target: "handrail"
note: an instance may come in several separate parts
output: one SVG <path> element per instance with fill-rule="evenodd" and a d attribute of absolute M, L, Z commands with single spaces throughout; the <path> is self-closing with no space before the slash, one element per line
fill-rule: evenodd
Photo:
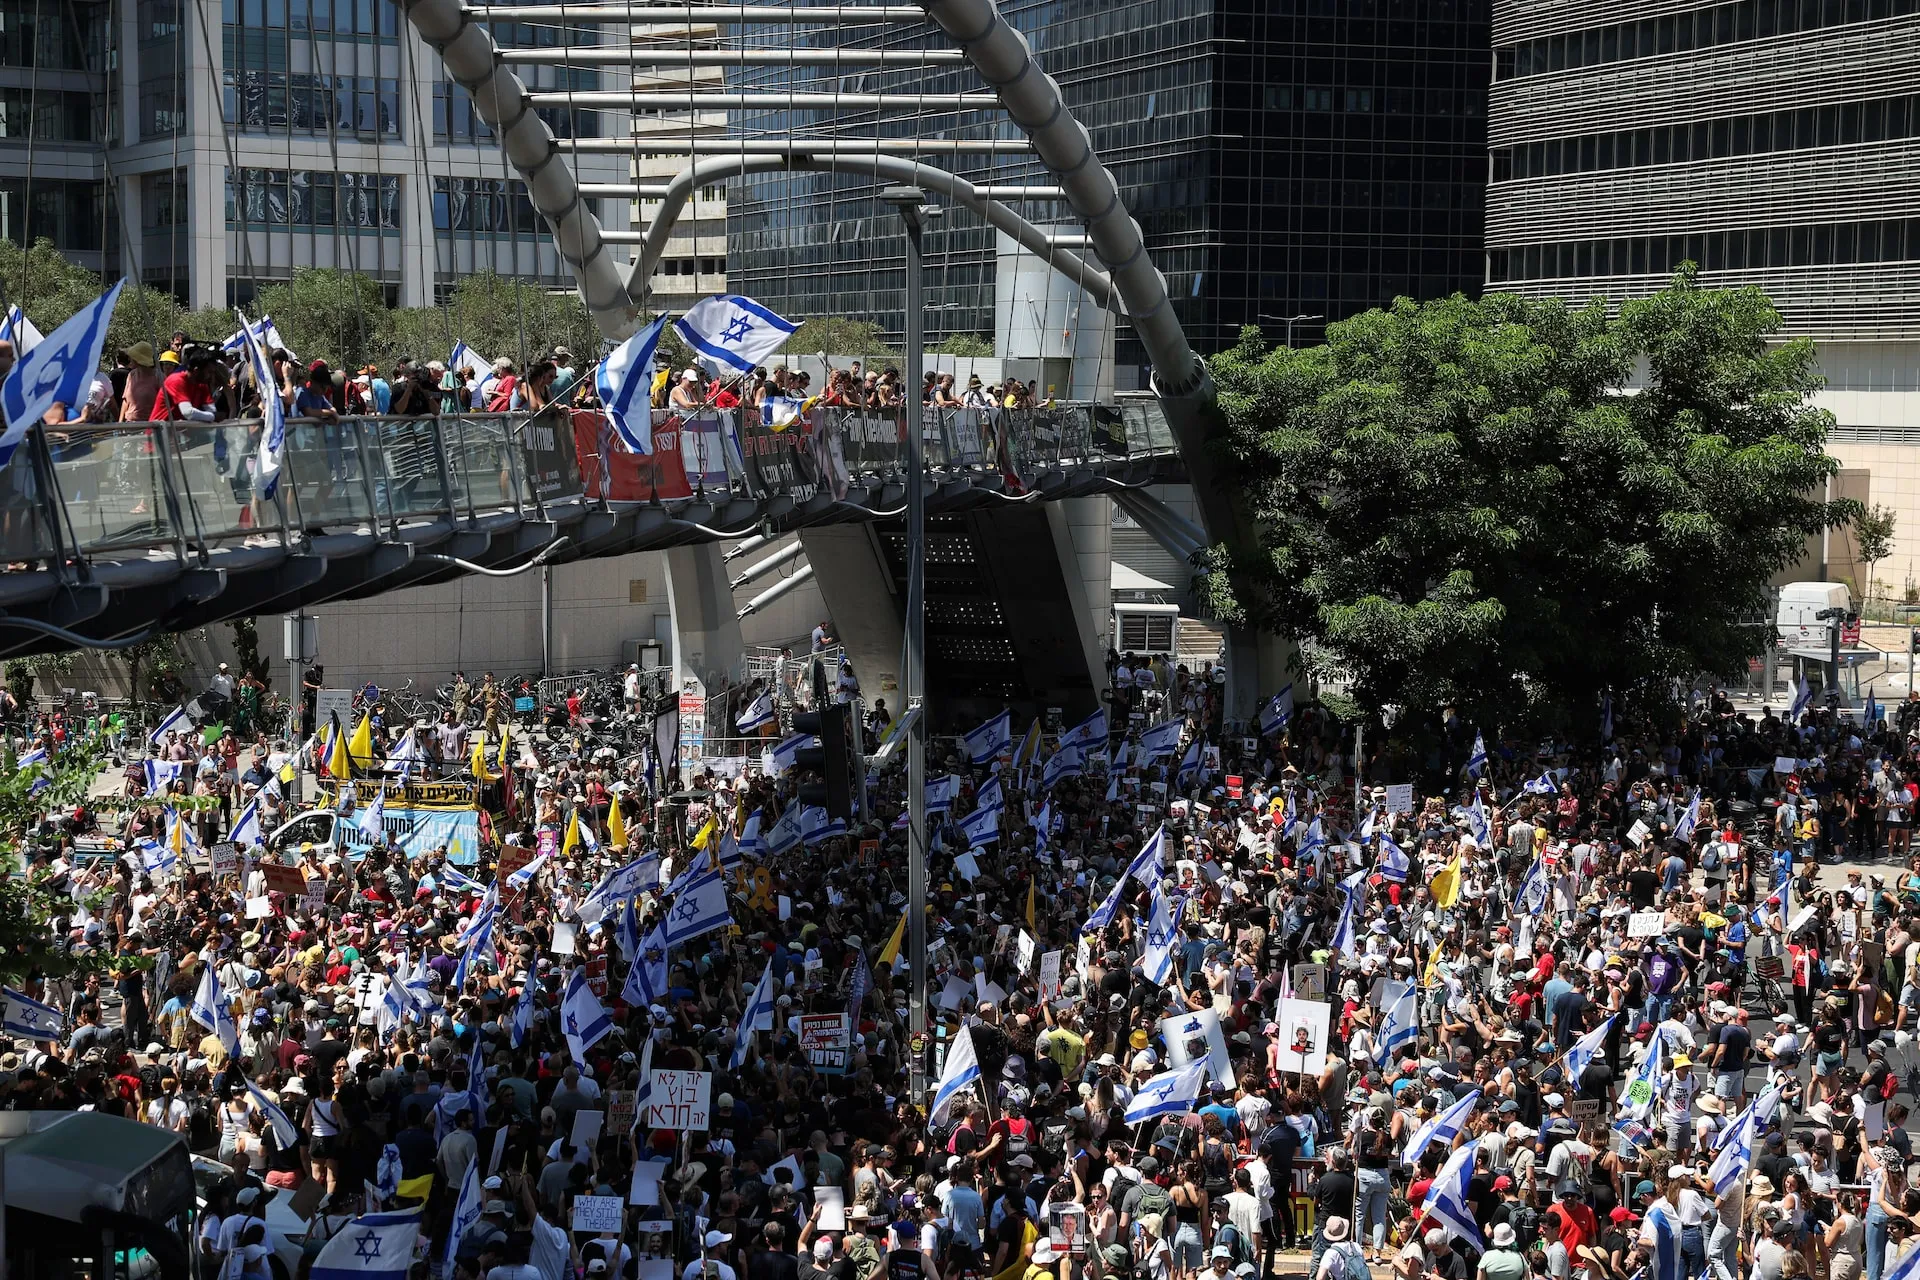
<path fill-rule="evenodd" d="M 654 454 L 634 455 L 614 436 L 600 411 L 556 407 L 534 414 L 362 415 L 288 421 L 277 500 L 262 503 L 251 489 L 261 421 L 109 423 L 45 432 L 44 447 L 55 484 L 27 484 L 0 497 L 0 554 L 8 564 L 152 558 L 156 551 L 184 568 L 209 565 L 212 553 L 234 545 L 299 550 L 324 533 L 360 532 L 388 542 L 421 522 L 467 529 L 498 513 L 552 519 L 594 506 L 753 503 L 762 518 L 849 500 L 883 516 L 898 502 L 909 416 L 904 410 L 816 406 L 780 423 L 755 410 L 653 410 Z M 987 500 L 1030 501 L 1049 472 L 1174 454 L 1175 446 L 1154 400 L 1064 403 L 1036 409 L 922 408 L 920 418 L 928 469 L 943 481 L 967 479 Z"/>

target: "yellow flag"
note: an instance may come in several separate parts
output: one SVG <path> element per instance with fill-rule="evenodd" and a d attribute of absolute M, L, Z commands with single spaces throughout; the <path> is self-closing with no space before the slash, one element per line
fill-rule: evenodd
<path fill-rule="evenodd" d="M 561 852 L 563 859 L 569 856 L 574 849 L 581 843 L 580 834 L 579 812 L 577 808 L 571 812 L 568 828 L 563 843 Z"/>
<path fill-rule="evenodd" d="M 491 780 L 486 767 L 485 744 L 484 736 L 476 735 L 470 765 L 471 770 L 477 782 L 485 783 Z"/>
<path fill-rule="evenodd" d="M 1430 952 L 1429 958 L 1424 970 L 1421 984 L 1423 988 L 1431 988 L 1439 981 L 1438 968 L 1439 961 L 1441 954 L 1441 949 L 1439 945 L 1435 945 Z"/>
<path fill-rule="evenodd" d="M 1430 883 L 1430 891 L 1436 905 L 1442 908 L 1452 908 L 1460 898 L 1461 858 L 1457 855 L 1442 870 L 1435 875 Z"/>
<path fill-rule="evenodd" d="M 498 754 L 498 767 L 502 775 L 507 773 L 510 762 L 510 755 L 511 735 L 503 725 Z"/>
<path fill-rule="evenodd" d="M 337 722 L 332 725 L 331 739 L 327 757 L 328 772 L 337 780 L 343 780 L 351 777 L 352 767 L 346 737 Z"/>
<path fill-rule="evenodd" d="M 1028 925 L 1029 931 L 1037 935 L 1038 931 L 1036 923 L 1036 901 L 1037 877 L 1030 880 L 1026 906 L 1026 921 Z"/>
<path fill-rule="evenodd" d="M 707 849 L 717 830 L 717 820 L 710 816 L 705 823 L 691 840 L 691 847 L 696 850 L 703 850 Z"/>
<path fill-rule="evenodd" d="M 1030 766 L 1038 761 L 1042 740 L 1040 720 L 1036 715 L 1014 758 L 1014 766 L 1024 768 Z"/>
<path fill-rule="evenodd" d="M 370 765 L 373 759 L 373 750 L 370 713 L 364 713 L 362 719 L 356 728 L 347 744 L 347 751 L 354 767 L 364 767 Z"/>
<path fill-rule="evenodd" d="M 619 796 L 613 796 L 610 803 L 607 821 L 609 843 L 615 845 L 624 846 L 627 842 L 627 835 Z"/>
<path fill-rule="evenodd" d="M 903 945 L 907 924 L 907 913 L 903 911 L 902 915 L 891 936 L 876 961 L 876 967 L 886 967 L 891 965 L 898 956 Z"/>
<path fill-rule="evenodd" d="M 172 814 L 172 825 L 169 833 L 172 852 L 178 857 L 185 856 L 184 839 L 184 824 L 177 812 Z"/>

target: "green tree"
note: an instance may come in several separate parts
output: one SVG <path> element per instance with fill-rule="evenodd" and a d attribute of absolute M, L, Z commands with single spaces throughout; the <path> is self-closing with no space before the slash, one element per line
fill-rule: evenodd
<path fill-rule="evenodd" d="M 883 341 L 880 326 L 870 321 L 831 316 L 813 318 L 802 322 L 786 343 L 785 351 L 810 355 L 823 351 L 833 356 L 882 360 L 899 360 L 899 353 Z"/>
<path fill-rule="evenodd" d="M 1657 295 L 1610 312 L 1506 295 L 1397 303 L 1331 327 L 1324 347 L 1270 350 L 1254 328 L 1212 365 L 1228 427 L 1220 443 L 1244 485 L 1238 495 L 1252 539 L 1208 553 L 1199 586 L 1214 612 L 1315 641 L 1323 661 L 1350 669 L 1362 707 L 1401 704 L 1416 723 L 1452 705 L 1473 723 L 1515 730 L 1542 724 L 1593 733 L 1598 695 L 1655 700 L 1666 676 L 1735 676 L 1765 638 L 1739 622 L 1766 607 L 1769 578 L 1801 556 L 1808 536 L 1852 518 L 1858 504 L 1813 498 L 1838 464 L 1823 452 L 1831 417 L 1808 402 L 1820 382 L 1808 342 L 1769 345 L 1779 314 L 1760 290 L 1704 291 L 1689 264 Z"/>
<path fill-rule="evenodd" d="M 521 367 L 563 345 L 574 354 L 576 365 L 597 358 L 602 344 L 597 328 L 576 293 L 549 291 L 531 283 L 484 271 L 461 279 L 445 307 L 403 309 L 392 313 L 388 336 L 382 348 L 383 363 L 404 354 L 419 360 L 447 359 L 455 341 L 463 341 L 488 361 L 504 355 Z"/>
<path fill-rule="evenodd" d="M 0 241 L 0 295 L 10 305 L 18 305 L 41 332 L 49 332 L 99 296 L 107 287 L 96 274 L 77 265 L 61 254 L 50 239 L 41 238 L 27 249 L 9 240 Z M 156 355 L 182 318 L 182 310 L 173 296 L 144 285 L 132 284 L 122 292 L 109 325 L 105 349 L 109 359 L 113 351 L 143 340 L 155 343 Z"/>
<path fill-rule="evenodd" d="M 1852 529 L 1858 557 L 1866 566 L 1861 593 L 1863 603 L 1871 598 L 1874 578 L 1873 567 L 1891 553 L 1897 518 L 1893 509 L 1877 503 L 1859 511 L 1853 518 Z"/>
<path fill-rule="evenodd" d="M 51 693 L 57 688 L 58 679 L 72 670 L 76 658 L 73 650 L 36 654 L 4 662 L 4 679 L 9 689 L 17 699 L 24 703 L 30 699 L 37 681 L 45 681 L 47 691 Z"/>
<path fill-rule="evenodd" d="M 996 353 L 993 343 L 985 337 L 969 333 L 952 334 L 933 349 L 933 353 L 963 358 L 990 358 Z"/>
<path fill-rule="evenodd" d="M 34 848 L 33 831 L 44 813 L 70 808 L 84 798 L 106 762 L 95 741 L 87 737 L 62 748 L 44 767 L 16 768 L 10 751 L 0 765 L 0 980 L 17 987 L 36 976 L 56 977 L 83 969 L 101 967 L 104 958 L 97 953 L 77 958 L 67 950 L 64 934 L 56 934 L 50 926 L 54 916 L 71 914 L 75 903 L 45 867 L 30 869 L 25 861 Z M 100 898 L 88 905 L 102 907 Z"/>
<path fill-rule="evenodd" d="M 329 268 L 298 269 L 289 281 L 262 289 L 249 316 L 256 319 L 255 311 L 271 314 L 280 333 L 304 361 L 325 360 L 335 369 L 359 368 L 383 355 L 389 339 L 390 318 L 381 285 L 366 274 Z"/>

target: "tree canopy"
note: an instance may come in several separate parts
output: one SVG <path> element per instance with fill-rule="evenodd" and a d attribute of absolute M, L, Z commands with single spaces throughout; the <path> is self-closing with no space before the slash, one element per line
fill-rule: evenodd
<path fill-rule="evenodd" d="M 1314 641 L 1313 660 L 1349 673 L 1361 706 L 1400 705 L 1424 717 L 1449 707 L 1482 726 L 1596 728 L 1599 696 L 1626 698 L 1702 672 L 1730 679 L 1764 646 L 1765 629 L 1750 624 L 1767 606 L 1770 578 L 1802 556 L 1809 536 L 1853 518 L 1855 503 L 1822 501 L 1822 484 L 1838 467 L 1823 450 L 1831 418 L 1808 400 L 1820 383 L 1810 342 L 1770 343 L 1780 316 L 1760 290 L 1703 290 L 1689 264 L 1658 294 L 1613 311 L 1506 295 L 1397 303 L 1331 326 L 1324 347 L 1270 350 L 1254 327 L 1211 364 L 1229 427 L 1222 444 L 1238 477 L 1250 541 L 1208 552 L 1198 586 L 1213 613 Z"/>

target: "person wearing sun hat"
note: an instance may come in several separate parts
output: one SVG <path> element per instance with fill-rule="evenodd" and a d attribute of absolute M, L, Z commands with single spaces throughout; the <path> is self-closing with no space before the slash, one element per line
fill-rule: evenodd
<path fill-rule="evenodd" d="M 158 368 L 151 344 L 143 340 L 131 345 L 125 350 L 130 366 L 122 392 L 118 414 L 118 421 L 147 421 L 164 380 Z"/>

